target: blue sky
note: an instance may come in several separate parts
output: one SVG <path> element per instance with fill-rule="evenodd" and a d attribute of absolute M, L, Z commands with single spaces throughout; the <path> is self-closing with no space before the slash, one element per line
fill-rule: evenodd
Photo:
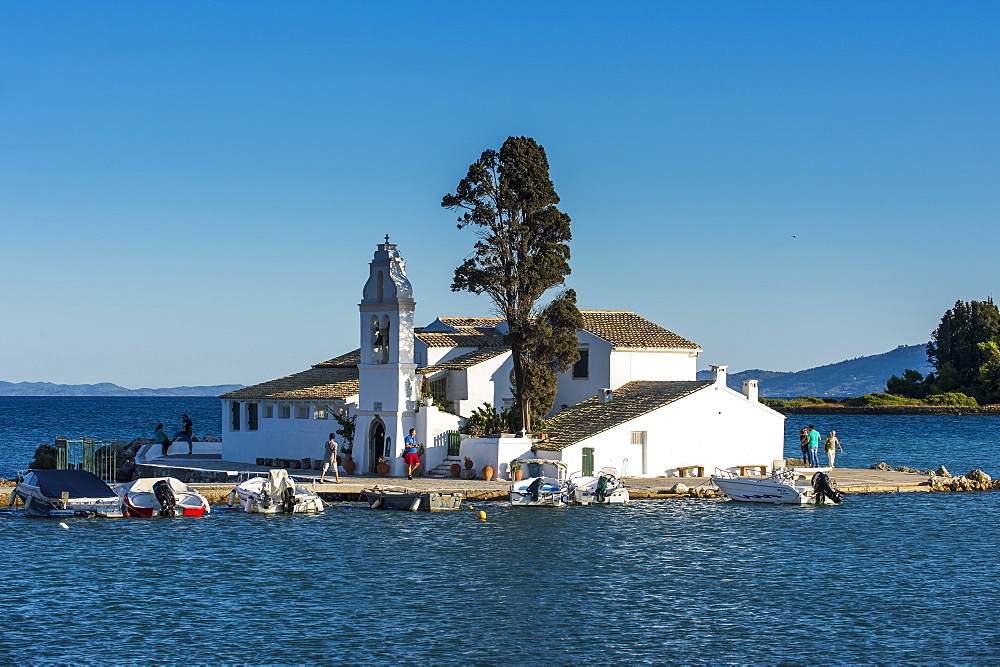
<path fill-rule="evenodd" d="M 532 136 L 547 149 L 553 181 L 573 222 L 571 277 L 582 308 L 632 310 L 702 345 L 702 363 L 791 371 L 923 342 L 954 301 L 1000 296 L 998 197 L 998 84 L 1000 5 L 994 2 L 151 2 L 0 2 L 0 381 L 113 382 L 130 387 L 257 382 L 289 374 L 358 346 L 357 304 L 375 246 L 387 232 L 406 258 L 421 325 L 440 315 L 489 315 L 487 298 L 450 292 L 451 276 L 475 240 L 439 204 L 484 149 L 499 147 L 508 135 Z"/>

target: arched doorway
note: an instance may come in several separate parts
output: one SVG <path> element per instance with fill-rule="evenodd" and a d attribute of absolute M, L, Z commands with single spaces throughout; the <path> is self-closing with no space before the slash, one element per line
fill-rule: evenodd
<path fill-rule="evenodd" d="M 376 466 L 379 458 L 386 455 L 386 430 L 384 422 L 379 418 L 375 417 L 369 429 L 368 448 L 368 472 L 372 473 L 376 472 Z"/>

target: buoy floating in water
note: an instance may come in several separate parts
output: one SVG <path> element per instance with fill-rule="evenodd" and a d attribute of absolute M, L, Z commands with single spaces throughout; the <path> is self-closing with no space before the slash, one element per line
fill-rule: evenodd
<path fill-rule="evenodd" d="M 69 529 L 69 527 L 66 523 L 62 522 L 61 522 L 58 524 L 60 528 L 67 530 Z"/>
<path fill-rule="evenodd" d="M 481 510 L 480 510 L 477 515 L 480 520 L 485 521 L 487 517 L 486 512 Z"/>

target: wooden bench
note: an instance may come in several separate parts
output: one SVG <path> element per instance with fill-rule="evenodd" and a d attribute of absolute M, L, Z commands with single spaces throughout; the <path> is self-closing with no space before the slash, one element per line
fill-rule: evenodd
<path fill-rule="evenodd" d="M 753 471 L 759 469 L 760 476 L 765 476 L 767 472 L 768 465 L 739 465 L 735 466 L 738 470 L 740 476 L 745 476 L 749 474 L 747 470 Z"/>
<path fill-rule="evenodd" d="M 695 476 L 700 477 L 704 477 L 704 466 L 698 465 L 692 465 L 690 466 L 683 466 L 677 467 L 678 475 L 680 477 L 691 477 Z M 690 474 L 691 472 L 697 470 L 697 475 Z"/>

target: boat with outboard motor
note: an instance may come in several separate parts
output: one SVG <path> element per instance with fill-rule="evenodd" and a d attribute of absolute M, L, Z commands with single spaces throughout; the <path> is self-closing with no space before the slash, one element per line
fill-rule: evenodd
<path fill-rule="evenodd" d="M 10 495 L 9 503 L 12 507 L 19 498 L 24 505 L 25 513 L 30 516 L 96 516 L 113 518 L 124 516 L 122 500 L 109 485 L 92 472 L 74 469 L 70 470 L 31 470 L 24 474 Z"/>
<path fill-rule="evenodd" d="M 510 491 L 510 502 L 512 506 L 540 506 L 559 507 L 567 505 L 569 501 L 570 488 L 565 475 L 567 464 L 561 460 L 539 459 L 516 459 L 510 463 L 511 469 L 520 464 L 522 469 L 526 468 L 537 471 L 536 475 L 512 483 Z M 555 476 L 546 476 L 541 474 L 541 465 L 552 465 L 556 471 Z"/>
<path fill-rule="evenodd" d="M 115 491 L 122 500 L 129 515 L 139 517 L 159 516 L 163 517 L 184 516 L 202 516 L 210 513 L 210 507 L 206 498 L 191 486 L 173 477 L 160 477 L 158 478 L 141 478 L 132 482 L 115 487 Z"/>
<path fill-rule="evenodd" d="M 711 477 L 712 482 L 729 498 L 736 501 L 778 504 L 824 504 L 828 501 L 833 504 L 840 504 L 841 496 L 829 474 L 831 468 L 794 468 L 790 470 L 782 469 L 776 470 L 768 477 L 741 477 L 730 471 L 717 470 L 717 474 Z"/>
<path fill-rule="evenodd" d="M 582 505 L 597 504 L 625 504 L 630 500 L 630 494 L 622 481 L 618 479 L 615 467 L 605 467 L 595 476 L 586 476 L 574 473 L 568 480 L 569 496 L 570 503 Z"/>
<path fill-rule="evenodd" d="M 249 476 L 238 484 L 230 494 L 228 505 L 232 507 L 238 503 L 246 513 L 278 514 L 283 513 L 292 514 L 301 513 L 322 512 L 324 508 L 323 501 L 316 493 L 293 481 L 285 469 L 271 469 L 267 475 L 244 473 Z"/>
<path fill-rule="evenodd" d="M 362 490 L 360 494 L 361 499 L 368 503 L 370 509 L 380 509 L 443 511 L 460 509 L 463 496 L 462 492 L 429 492 L 410 489 L 403 487 L 375 487 Z"/>

